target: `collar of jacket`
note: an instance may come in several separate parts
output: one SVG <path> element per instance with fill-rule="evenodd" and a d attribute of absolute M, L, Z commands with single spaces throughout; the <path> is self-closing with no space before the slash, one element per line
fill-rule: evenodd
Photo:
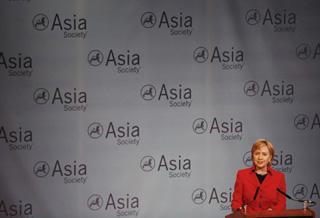
<path fill-rule="evenodd" d="M 267 169 L 267 174 L 268 174 L 272 175 L 274 170 L 271 166 L 268 166 Z M 254 166 L 252 166 L 251 169 L 251 173 L 255 173 L 255 171 L 256 167 Z"/>

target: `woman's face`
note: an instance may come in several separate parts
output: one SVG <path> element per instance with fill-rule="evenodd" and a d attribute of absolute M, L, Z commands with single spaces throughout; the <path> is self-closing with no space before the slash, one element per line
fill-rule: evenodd
<path fill-rule="evenodd" d="M 269 162 L 271 162 L 271 158 L 272 158 L 270 153 L 267 147 L 268 146 L 263 146 L 258 149 L 254 151 L 253 156 L 253 162 L 257 170 L 258 169 L 265 169 L 266 171 Z"/>

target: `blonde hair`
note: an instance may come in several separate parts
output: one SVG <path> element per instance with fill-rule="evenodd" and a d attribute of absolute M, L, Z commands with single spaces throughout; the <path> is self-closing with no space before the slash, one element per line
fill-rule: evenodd
<path fill-rule="evenodd" d="M 258 139 L 258 141 L 257 139 L 253 145 L 252 144 L 251 155 L 253 161 L 253 156 L 254 152 L 264 146 L 266 146 L 271 156 L 271 161 L 272 161 L 275 154 L 275 150 L 274 147 L 271 142 L 270 142 L 265 139 Z M 270 167 L 271 163 L 271 162 L 269 162 L 268 164 Z"/>

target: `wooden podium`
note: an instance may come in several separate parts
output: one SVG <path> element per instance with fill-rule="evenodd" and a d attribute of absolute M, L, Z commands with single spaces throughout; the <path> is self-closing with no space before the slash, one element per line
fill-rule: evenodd
<path fill-rule="evenodd" d="M 267 218 L 278 218 L 276 217 L 283 218 L 315 218 L 315 212 L 308 208 L 306 209 L 289 209 L 281 211 L 270 211 L 256 212 L 244 213 L 240 211 L 238 212 L 232 213 L 226 216 L 226 218 L 258 218 L 262 217 Z"/>

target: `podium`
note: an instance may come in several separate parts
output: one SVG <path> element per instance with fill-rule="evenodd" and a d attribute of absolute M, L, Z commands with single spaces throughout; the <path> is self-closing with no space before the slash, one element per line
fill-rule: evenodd
<path fill-rule="evenodd" d="M 289 209 L 281 211 L 270 211 L 254 212 L 244 213 L 240 211 L 227 215 L 225 218 L 261 218 L 259 217 L 268 218 L 315 218 L 315 212 L 308 208 L 306 209 Z"/>

